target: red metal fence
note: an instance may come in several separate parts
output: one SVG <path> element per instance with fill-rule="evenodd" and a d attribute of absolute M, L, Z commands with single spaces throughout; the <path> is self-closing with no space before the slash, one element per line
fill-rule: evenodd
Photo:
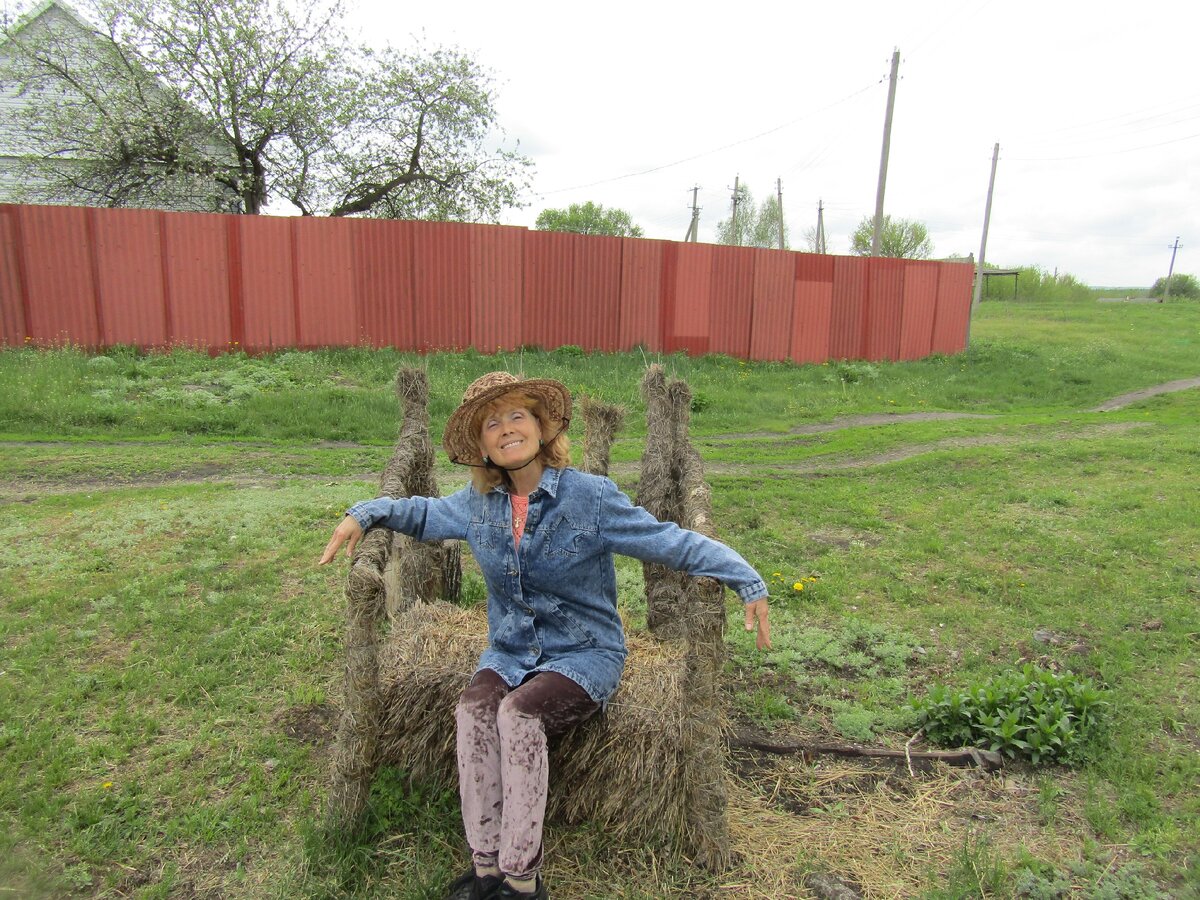
<path fill-rule="evenodd" d="M 214 351 L 361 345 L 423 351 L 472 347 L 488 352 L 528 345 L 614 351 L 641 345 L 653 351 L 718 352 L 749 359 L 819 362 L 829 359 L 903 360 L 964 350 L 973 273 L 970 264 L 815 255 L 771 250 L 531 231 L 521 228 L 450 223 L 236 216 L 140 210 L 0 205 L 0 339 L 7 345 L 68 343 L 94 348 L 123 344 L 148 348 L 187 344 Z"/>

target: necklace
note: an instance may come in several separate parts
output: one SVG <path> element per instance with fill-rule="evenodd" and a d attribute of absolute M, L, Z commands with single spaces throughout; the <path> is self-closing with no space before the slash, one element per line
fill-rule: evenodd
<path fill-rule="evenodd" d="M 512 495 L 511 500 L 512 526 L 515 534 L 521 534 L 528 515 L 527 497 Z"/>

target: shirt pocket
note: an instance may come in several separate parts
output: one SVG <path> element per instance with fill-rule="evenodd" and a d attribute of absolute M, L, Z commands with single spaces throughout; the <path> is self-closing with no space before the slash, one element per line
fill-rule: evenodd
<path fill-rule="evenodd" d="M 598 533 L 595 529 L 581 525 L 564 515 L 558 518 L 548 527 L 545 545 L 545 556 L 560 561 L 570 561 L 595 553 L 598 543 Z"/>
<path fill-rule="evenodd" d="M 590 632 L 569 612 L 552 600 L 547 599 L 546 606 L 549 618 L 553 621 L 559 633 L 575 646 L 582 646 L 590 648 L 594 648 L 598 645 Z"/>
<path fill-rule="evenodd" d="M 470 532 L 468 542 L 474 546 L 493 551 L 499 544 L 504 531 L 505 525 L 488 522 L 485 515 L 481 513 L 472 514 L 468 527 Z"/>

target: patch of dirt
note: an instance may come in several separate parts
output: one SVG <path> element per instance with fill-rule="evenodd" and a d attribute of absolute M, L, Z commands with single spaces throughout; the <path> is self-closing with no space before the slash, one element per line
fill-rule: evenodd
<path fill-rule="evenodd" d="M 848 530 L 835 532 L 827 531 L 810 532 L 805 535 L 809 540 L 817 544 L 842 550 L 846 550 L 852 547 L 874 547 L 882 543 L 883 537 L 870 532 L 863 532 Z"/>
<path fill-rule="evenodd" d="M 802 857 L 809 866 L 828 872 L 844 884 L 857 886 L 864 896 L 915 896 L 936 875 L 947 877 L 982 822 L 986 824 L 990 843 L 1003 857 L 1022 849 L 1052 863 L 1074 857 L 1073 837 L 1084 825 L 1072 796 L 1070 776 L 1058 776 L 1063 792 L 1056 813 L 1057 829 L 1041 828 L 1037 791 L 1017 766 L 996 774 L 939 765 L 911 777 L 906 767 L 870 761 L 819 757 L 810 764 L 793 757 L 749 759 L 734 753 L 736 789 L 729 793 L 729 815 L 734 838 L 751 837 L 744 865 L 766 896 L 796 896 L 784 883 L 779 860 Z"/>
<path fill-rule="evenodd" d="M 274 716 L 273 721 L 288 737 L 298 741 L 320 747 L 327 747 L 333 742 L 339 713 L 338 709 L 328 702 L 320 704 L 305 704 L 284 709 Z"/>

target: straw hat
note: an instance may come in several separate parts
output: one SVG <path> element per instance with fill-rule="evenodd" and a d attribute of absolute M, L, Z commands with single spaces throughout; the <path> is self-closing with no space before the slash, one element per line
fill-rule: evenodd
<path fill-rule="evenodd" d="M 452 462 L 465 465 L 483 465 L 479 447 L 480 437 L 476 414 L 488 403 L 506 394 L 519 391 L 540 399 L 545 409 L 546 420 L 542 424 L 545 431 L 559 433 L 565 430 L 570 420 L 572 400 L 569 390 L 559 381 L 548 379 L 523 379 L 503 371 L 494 371 L 477 378 L 465 391 L 462 403 L 450 416 L 443 434 L 443 446 Z"/>

